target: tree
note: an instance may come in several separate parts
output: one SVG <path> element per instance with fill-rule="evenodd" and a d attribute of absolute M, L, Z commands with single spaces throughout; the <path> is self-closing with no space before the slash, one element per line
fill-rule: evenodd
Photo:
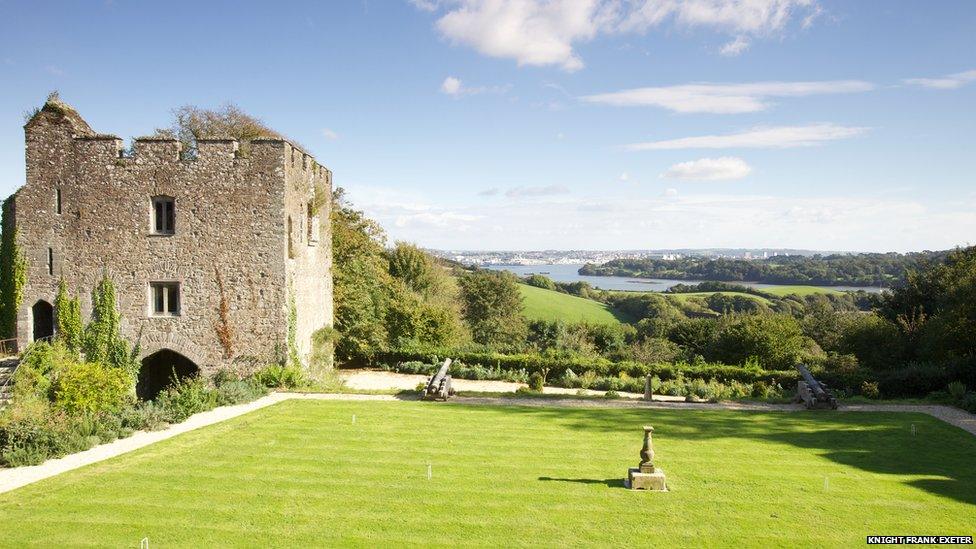
<path fill-rule="evenodd" d="M 808 344 L 797 321 L 793 317 L 786 315 L 768 315 L 758 314 L 726 317 L 714 343 L 709 351 L 710 359 L 733 364 L 744 364 L 749 358 L 756 358 L 766 369 L 790 369 L 804 357 Z"/>
<path fill-rule="evenodd" d="M 2 219 L 0 219 L 0 339 L 16 337 L 17 313 L 23 298 L 23 289 L 27 282 L 27 267 L 26 256 L 17 244 L 17 233 L 13 223 L 13 215 L 15 200 L 15 196 L 11 196 L 2 203 Z"/>
<path fill-rule="evenodd" d="M 526 335 L 526 325 L 522 314 L 523 304 L 518 279 L 512 274 L 501 271 L 475 270 L 462 275 L 459 280 L 463 314 L 471 331 L 474 341 L 494 347 L 513 347 L 523 345 Z"/>
<path fill-rule="evenodd" d="M 405 242 L 397 242 L 394 248 L 387 253 L 390 275 L 401 280 L 410 289 L 421 294 L 427 294 L 435 290 L 439 281 L 435 270 L 439 269 L 428 254 L 416 246 Z"/>
<path fill-rule="evenodd" d="M 247 155 L 250 140 L 261 138 L 285 138 L 280 134 L 267 126 L 260 120 L 248 114 L 234 104 L 227 103 L 218 109 L 207 109 L 191 105 L 185 105 L 173 110 L 173 121 L 170 128 L 156 130 L 156 135 L 176 138 L 183 144 L 183 156 L 192 158 L 197 153 L 197 139 L 216 138 L 232 138 L 240 141 L 240 152 Z"/>
<path fill-rule="evenodd" d="M 390 300 L 390 284 L 389 263 L 384 256 L 385 233 L 381 227 L 362 212 L 353 208 L 345 199 L 343 188 L 337 188 L 333 193 L 331 215 L 333 254 L 333 272 L 335 315 L 335 326 L 340 335 L 336 345 L 337 358 L 347 361 L 369 359 L 376 353 L 387 350 L 388 335 L 385 323 Z"/>

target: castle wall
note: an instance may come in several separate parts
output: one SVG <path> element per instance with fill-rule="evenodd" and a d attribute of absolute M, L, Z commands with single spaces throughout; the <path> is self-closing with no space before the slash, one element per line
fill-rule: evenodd
<path fill-rule="evenodd" d="M 137 140 L 132 158 L 121 157 L 122 143 L 118 138 L 82 132 L 69 120 L 44 112 L 27 126 L 27 183 L 17 194 L 18 241 L 28 258 L 28 282 L 18 321 L 18 342 L 22 349 L 32 338 L 31 306 L 41 298 L 52 304 L 62 275 L 70 291 L 80 296 L 84 319 L 91 313 L 91 292 L 104 270 L 116 284 L 123 335 L 131 341 L 140 341 L 144 356 L 165 347 L 189 357 L 207 372 L 238 362 L 264 364 L 285 352 L 288 320 L 289 279 L 296 293 L 300 350 L 307 357 L 311 331 L 332 323 L 331 256 L 327 208 L 321 213 L 319 246 L 300 245 L 296 259 L 287 259 L 286 211 L 298 218 L 300 201 L 310 196 L 312 185 L 327 178 L 328 170 L 297 167 L 291 160 L 294 148 L 283 140 L 254 141 L 246 158 L 236 155 L 237 143 L 230 140 L 200 141 L 197 160 L 180 160 L 178 142 L 171 140 Z M 164 317 L 150 315 L 150 283 L 154 281 L 179 281 L 182 301 L 180 316 Z M 175 202 L 175 234 L 162 236 L 152 232 L 152 196 L 171 196 Z M 226 350 L 218 337 L 221 301 L 226 299 L 231 346 Z M 61 213 L 56 213 L 56 189 L 61 189 Z M 53 252 L 53 269 L 48 267 L 49 249 Z"/>
<path fill-rule="evenodd" d="M 286 245 L 286 270 L 289 288 L 295 297 L 296 329 L 296 340 L 300 357 L 306 364 L 311 351 L 311 339 L 314 332 L 324 326 L 331 326 L 333 321 L 333 293 L 331 271 L 331 236 L 330 217 L 332 182 L 332 173 L 298 148 L 288 147 L 285 160 L 286 168 L 285 203 L 286 229 L 291 218 L 290 250 Z M 319 195 L 316 201 L 316 187 Z"/>

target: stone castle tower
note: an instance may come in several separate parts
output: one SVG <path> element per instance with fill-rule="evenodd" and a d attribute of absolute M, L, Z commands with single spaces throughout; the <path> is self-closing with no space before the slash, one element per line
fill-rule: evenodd
<path fill-rule="evenodd" d="M 313 332 L 333 324 L 330 221 L 331 172 L 298 147 L 282 139 L 252 140 L 243 155 L 235 139 L 198 140 L 195 158 L 181 159 L 181 142 L 166 138 L 136 138 L 133 154 L 126 154 L 120 137 L 95 133 L 72 107 L 52 99 L 26 124 L 26 183 L 14 196 L 11 211 L 18 244 L 27 258 L 27 281 L 17 319 L 18 348 L 55 334 L 53 302 L 61 278 L 81 300 L 83 319 L 91 312 L 91 291 L 105 272 L 116 285 L 123 337 L 140 344 L 143 365 L 139 386 L 153 394 L 171 373 L 212 372 L 222 367 L 263 365 L 295 351 L 308 367 Z"/>

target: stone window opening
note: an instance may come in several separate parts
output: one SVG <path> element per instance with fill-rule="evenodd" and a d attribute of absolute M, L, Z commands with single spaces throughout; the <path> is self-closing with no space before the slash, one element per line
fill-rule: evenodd
<path fill-rule="evenodd" d="M 313 202 L 307 202 L 307 238 L 309 246 L 314 246 L 318 243 L 319 225 L 319 220 L 316 214 Z"/>
<path fill-rule="evenodd" d="M 55 212 L 60 215 L 62 212 L 62 192 L 60 188 L 55 188 Z"/>
<path fill-rule="evenodd" d="M 288 246 L 287 250 L 289 259 L 293 259 L 295 256 L 293 238 L 293 224 L 292 217 L 288 215 L 287 222 L 287 228 Z"/>
<path fill-rule="evenodd" d="M 49 247 L 47 251 L 47 270 L 49 275 L 54 275 L 54 255 L 53 248 Z"/>
<path fill-rule="evenodd" d="M 177 282 L 152 282 L 150 285 L 150 310 L 152 316 L 181 316 L 180 284 Z"/>
<path fill-rule="evenodd" d="M 157 196 L 152 199 L 153 211 L 152 230 L 153 234 L 157 234 L 170 235 L 175 234 L 175 201 L 172 197 L 164 196 Z"/>

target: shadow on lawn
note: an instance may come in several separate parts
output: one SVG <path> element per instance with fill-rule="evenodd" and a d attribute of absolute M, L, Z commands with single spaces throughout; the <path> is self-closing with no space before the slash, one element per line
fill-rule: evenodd
<path fill-rule="evenodd" d="M 584 484 L 602 484 L 610 488 L 625 488 L 625 480 L 621 478 L 615 478 L 599 480 L 600 479 L 572 478 L 555 478 L 542 476 L 537 479 L 541 481 L 549 481 L 564 482 Z"/>
<path fill-rule="evenodd" d="M 929 416 L 917 413 L 851 412 L 775 412 L 696 410 L 628 409 L 577 409 L 550 407 L 504 407 L 506 413 L 538 419 L 572 429 L 602 432 L 609 436 L 623 436 L 639 441 L 640 425 L 654 424 L 656 444 L 668 445 L 667 438 L 706 441 L 727 438 L 764 440 L 817 451 L 817 455 L 843 465 L 874 473 L 931 477 L 903 481 L 908 485 L 967 504 L 976 505 L 976 472 L 970 466 L 972 456 L 976 454 L 976 438 Z M 560 479 L 539 477 L 543 480 L 622 486 L 622 479 Z M 500 408 L 470 406 L 469 410 L 494 411 Z M 917 433 L 913 434 L 912 426 L 917 426 Z"/>

